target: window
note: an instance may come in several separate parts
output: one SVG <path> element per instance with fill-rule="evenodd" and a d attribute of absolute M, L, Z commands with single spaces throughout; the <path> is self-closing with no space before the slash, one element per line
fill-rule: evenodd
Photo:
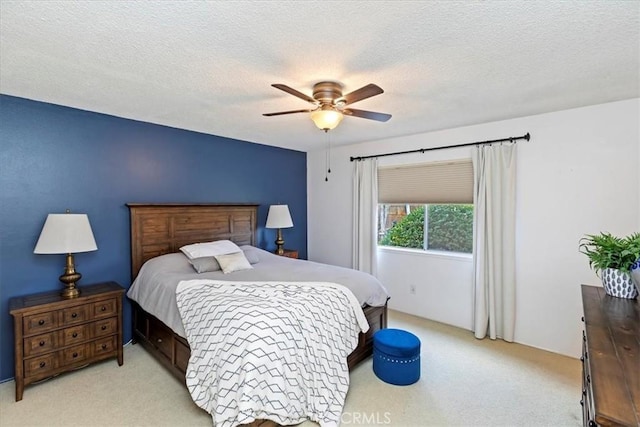
<path fill-rule="evenodd" d="M 378 244 L 382 246 L 402 247 L 426 250 L 435 250 L 453 252 L 472 253 L 473 239 L 473 169 L 470 159 L 390 167 L 382 167 L 378 169 L 379 202 L 378 207 Z"/>
<path fill-rule="evenodd" d="M 425 205 L 407 204 L 378 204 L 378 244 L 382 246 L 413 248 L 417 249 L 467 253 L 472 253 L 473 237 L 473 204 L 429 204 Z"/>

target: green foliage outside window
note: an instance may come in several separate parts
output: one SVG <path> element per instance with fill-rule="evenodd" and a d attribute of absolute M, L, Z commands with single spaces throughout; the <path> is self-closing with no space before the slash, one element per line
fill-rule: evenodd
<path fill-rule="evenodd" d="M 450 204 L 442 205 L 428 205 L 428 240 L 427 249 L 467 253 L 472 253 L 473 237 L 473 205 Z M 409 214 L 393 225 L 380 240 L 379 245 L 424 249 L 424 216 L 425 206 L 413 209 Z"/>
<path fill-rule="evenodd" d="M 401 247 L 423 249 L 424 229 L 424 214 L 425 208 L 422 206 L 413 210 L 406 216 L 394 224 L 385 234 L 379 243 L 380 245 Z"/>
<path fill-rule="evenodd" d="M 429 205 L 428 218 L 428 249 L 468 253 L 472 253 L 473 237 L 473 205 L 469 205 L 449 204 L 450 205 Z"/>

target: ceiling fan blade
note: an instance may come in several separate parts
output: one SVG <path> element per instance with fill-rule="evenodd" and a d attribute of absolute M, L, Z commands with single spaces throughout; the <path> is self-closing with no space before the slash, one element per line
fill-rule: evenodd
<path fill-rule="evenodd" d="M 296 110 L 279 112 L 271 113 L 264 113 L 263 116 L 275 116 L 289 114 L 298 113 L 302 113 L 314 111 L 315 110 L 305 109 L 303 110 Z"/>
<path fill-rule="evenodd" d="M 311 97 L 292 88 L 283 84 L 272 84 L 272 86 L 288 93 L 304 100 L 311 103 L 316 103 L 317 101 Z"/>
<path fill-rule="evenodd" d="M 384 122 L 388 121 L 392 116 L 391 114 L 381 113 L 363 110 L 353 109 L 342 109 L 343 114 L 351 116 L 356 117 L 374 120 Z"/>
<path fill-rule="evenodd" d="M 373 96 L 381 94 L 384 92 L 382 88 L 374 84 L 368 84 L 368 85 L 347 94 L 342 97 L 347 105 L 360 101 Z"/>

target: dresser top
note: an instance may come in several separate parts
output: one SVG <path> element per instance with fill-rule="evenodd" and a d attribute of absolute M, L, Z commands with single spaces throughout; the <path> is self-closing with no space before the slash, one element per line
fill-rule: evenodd
<path fill-rule="evenodd" d="M 9 302 L 9 310 L 12 315 L 20 313 L 39 306 L 46 305 L 51 308 L 55 308 L 59 305 L 61 307 L 77 304 L 84 304 L 87 300 L 111 293 L 123 293 L 125 289 L 115 282 L 111 281 L 92 285 L 78 286 L 80 297 L 69 299 L 61 297 L 61 290 L 52 291 L 11 298 Z"/>
<path fill-rule="evenodd" d="M 640 307 L 637 300 L 618 298 L 607 295 L 602 287 L 582 285 L 582 293 L 587 350 L 591 384 L 594 396 L 595 420 L 599 425 L 614 425 L 635 426 L 640 425 Z"/>

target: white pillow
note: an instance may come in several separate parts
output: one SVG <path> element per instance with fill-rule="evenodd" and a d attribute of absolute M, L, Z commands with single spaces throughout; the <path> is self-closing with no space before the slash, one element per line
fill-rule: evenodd
<path fill-rule="evenodd" d="M 234 253 L 220 255 L 214 256 L 214 257 L 220 266 L 224 274 L 228 274 L 234 272 L 253 268 L 242 251 Z"/>
<path fill-rule="evenodd" d="M 237 252 L 241 252 L 241 250 L 236 244 L 229 240 L 219 240 L 221 241 L 216 241 L 204 243 L 197 243 L 181 247 L 180 249 L 188 258 L 192 259 L 213 256 L 228 254 Z"/>

